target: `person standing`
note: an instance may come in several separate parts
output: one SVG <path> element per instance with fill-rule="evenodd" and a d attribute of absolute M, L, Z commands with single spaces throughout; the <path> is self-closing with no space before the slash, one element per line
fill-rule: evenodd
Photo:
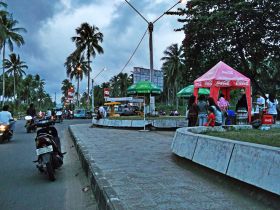
<path fill-rule="evenodd" d="M 263 113 L 265 109 L 265 101 L 264 97 L 262 97 L 260 92 L 257 92 L 256 97 L 257 97 L 256 104 L 258 108 L 259 112 L 259 116 L 261 120 L 262 119 Z"/>
<path fill-rule="evenodd" d="M 209 96 L 208 101 L 209 106 L 213 108 L 215 117 L 215 126 L 221 126 L 222 124 L 222 113 L 218 105 L 217 105 L 212 97 L 210 97 Z"/>
<path fill-rule="evenodd" d="M 241 89 L 240 94 L 241 94 L 239 99 L 236 105 L 236 111 L 235 109 L 236 113 L 238 110 L 244 110 L 248 111 L 247 101 L 245 91 L 244 89 Z"/>
<path fill-rule="evenodd" d="M 245 91 L 244 89 L 241 89 L 240 94 L 241 94 L 239 99 L 236 105 L 236 110 L 235 108 L 236 114 L 236 124 L 247 124 L 248 122 L 248 107 L 247 100 L 246 96 Z"/>
<path fill-rule="evenodd" d="M 209 107 L 208 108 L 208 116 L 207 120 L 209 120 L 203 125 L 208 126 L 214 127 L 215 125 L 215 121 L 216 121 L 214 112 L 214 108 L 211 106 Z"/>
<path fill-rule="evenodd" d="M 196 126 L 198 117 L 198 107 L 196 103 L 195 104 L 196 97 L 193 95 L 192 95 L 189 100 L 188 107 L 188 117 L 187 115 L 188 121 L 188 127 L 192 127 Z"/>
<path fill-rule="evenodd" d="M 222 113 L 222 124 L 225 125 L 225 122 L 227 117 L 227 113 L 229 105 L 229 102 L 224 98 L 224 94 L 220 94 L 219 100 L 218 100 L 217 104 L 219 107 Z"/>
<path fill-rule="evenodd" d="M 104 107 L 102 106 L 100 106 L 98 110 L 100 113 L 102 118 L 106 118 L 107 114 L 107 113 Z"/>
<path fill-rule="evenodd" d="M 278 114 L 277 110 L 278 100 L 276 99 L 274 94 L 269 94 L 269 96 L 266 102 L 267 102 L 268 113 L 267 111 L 267 113 L 273 116 L 273 122 L 275 125 L 276 121 L 277 115 Z"/>
<path fill-rule="evenodd" d="M 198 99 L 198 105 L 197 103 L 198 109 L 198 122 L 199 126 L 203 126 L 207 121 L 207 108 L 208 108 L 205 95 L 200 95 Z"/>

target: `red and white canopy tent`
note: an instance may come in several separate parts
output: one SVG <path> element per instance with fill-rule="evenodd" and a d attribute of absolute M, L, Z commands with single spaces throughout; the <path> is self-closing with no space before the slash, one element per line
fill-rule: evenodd
<path fill-rule="evenodd" d="M 248 108 L 249 123 L 250 121 L 251 123 L 251 110 L 252 106 L 251 101 L 251 94 L 250 79 L 246 77 L 223 62 L 221 61 L 213 67 L 207 72 L 203 75 L 194 81 L 194 94 L 197 99 L 199 87 L 200 88 L 210 88 L 210 97 L 211 97 L 216 101 L 218 100 L 219 92 L 219 90 L 221 90 L 227 100 L 230 100 L 230 91 L 233 89 L 244 88 L 245 90 Z"/>

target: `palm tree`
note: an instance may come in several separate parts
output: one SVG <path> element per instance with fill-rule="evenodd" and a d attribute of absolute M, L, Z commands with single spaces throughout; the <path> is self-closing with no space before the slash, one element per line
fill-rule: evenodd
<path fill-rule="evenodd" d="M 65 103 L 68 98 L 69 100 L 68 92 L 70 88 L 74 88 L 74 87 L 72 83 L 69 79 L 64 79 L 61 84 L 62 84 L 61 90 L 63 95 L 61 99 L 61 102 L 64 103 Z"/>
<path fill-rule="evenodd" d="M 118 82 L 120 93 L 120 94 L 122 97 L 126 96 L 127 89 L 132 83 L 132 78 L 130 76 L 129 77 L 127 73 L 119 73 L 118 78 Z"/>
<path fill-rule="evenodd" d="M 23 77 L 21 76 L 26 75 L 25 71 L 22 69 L 27 69 L 28 67 L 25 63 L 25 62 L 20 60 L 20 56 L 18 55 L 17 57 L 15 53 L 9 54 L 10 60 L 6 59 L 4 61 L 4 66 L 7 70 L 6 73 L 11 76 L 12 75 L 14 79 L 14 101 L 16 97 L 16 85 L 17 79 Z"/>
<path fill-rule="evenodd" d="M 28 104 L 30 101 L 31 91 L 33 91 L 33 87 L 30 87 L 32 83 L 33 79 L 33 76 L 30 74 L 28 74 L 21 82 L 19 86 L 20 86 L 20 91 L 19 89 L 20 95 L 19 93 L 20 97 L 20 101 L 21 100 Z"/>
<path fill-rule="evenodd" d="M 2 7 L 5 9 L 7 8 L 7 4 L 1 1 L 0 2 L 0 40 L 1 40 L 3 40 L 4 36 L 4 25 L 2 19 L 2 17 L 8 15 L 8 12 L 4 10 L 1 10 L 1 6 Z M 0 41 L 0 45 L 1 45 L 1 41 Z M 0 49 L 0 53 L 1 55 L 1 51 Z M 0 47 L 1 50 L 1 46 Z"/>
<path fill-rule="evenodd" d="M 83 52 L 85 52 L 88 64 L 88 69 L 87 74 L 88 80 L 88 84 L 87 95 L 88 93 L 87 102 L 87 108 L 89 104 L 90 79 L 90 70 L 91 72 L 90 63 L 90 59 L 91 57 L 95 58 L 97 52 L 99 54 L 103 53 L 103 49 L 100 45 L 100 42 L 103 42 L 103 35 L 100 31 L 99 33 L 99 28 L 95 26 L 91 26 L 87 23 L 82 23 L 81 26 L 76 29 L 77 36 L 72 37 L 72 41 L 75 42 L 77 48 L 76 51 L 79 55 Z"/>
<path fill-rule="evenodd" d="M 61 90 L 64 97 L 67 98 L 68 94 L 68 90 L 72 87 L 73 87 L 73 85 L 68 79 L 64 79 L 62 82 L 62 85 Z"/>
<path fill-rule="evenodd" d="M 109 83 L 110 81 L 110 88 L 112 91 L 110 94 L 114 97 L 118 97 L 119 95 L 119 91 L 118 80 L 118 76 L 114 76 L 110 79 Z"/>
<path fill-rule="evenodd" d="M 172 44 L 171 46 L 167 47 L 167 48 L 164 52 L 164 57 L 160 58 L 163 62 L 162 69 L 164 71 L 164 75 L 166 78 L 167 86 L 172 87 L 173 87 L 172 94 L 173 92 L 173 101 L 176 96 L 176 94 L 178 90 L 178 86 L 180 82 L 183 78 L 183 66 L 184 68 L 183 59 L 183 52 L 182 47 L 178 47 L 178 44 Z"/>
<path fill-rule="evenodd" d="M 2 15 L 1 18 L 2 32 L 2 39 L 0 39 L 0 46 L 2 50 L 3 48 L 3 97 L 5 94 L 5 76 L 4 78 L 5 70 L 4 63 L 5 57 L 5 53 L 6 43 L 8 46 L 10 51 L 13 52 L 13 45 L 14 43 L 19 47 L 24 44 L 24 40 L 22 36 L 18 33 L 21 32 L 25 32 L 27 31 L 23 28 L 19 28 L 15 26 L 18 24 L 18 21 L 14 20 L 12 16 L 12 15 Z M 2 103 L 4 103 L 4 96 L 3 99 Z"/>
<path fill-rule="evenodd" d="M 84 56 L 75 52 L 68 56 L 64 65 L 66 68 L 66 72 L 67 76 L 70 78 L 71 81 L 74 77 L 77 81 L 77 103 L 79 107 L 79 81 L 83 79 L 83 75 L 89 71 L 88 63 L 85 60 Z"/>

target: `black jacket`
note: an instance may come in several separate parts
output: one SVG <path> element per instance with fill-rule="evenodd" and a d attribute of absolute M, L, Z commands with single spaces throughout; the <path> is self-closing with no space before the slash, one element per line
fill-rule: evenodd
<path fill-rule="evenodd" d="M 248 112 L 248 108 L 246 96 L 244 93 L 242 96 L 238 101 L 236 105 L 236 111 L 241 108 L 245 108 Z"/>

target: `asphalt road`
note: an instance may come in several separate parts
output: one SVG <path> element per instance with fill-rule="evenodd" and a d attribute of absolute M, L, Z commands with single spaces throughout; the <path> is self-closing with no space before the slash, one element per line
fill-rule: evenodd
<path fill-rule="evenodd" d="M 97 209 L 97 205 L 92 195 L 91 191 L 87 187 L 89 183 L 83 171 L 74 146 L 67 129 L 69 124 L 74 124 L 89 123 L 91 120 L 66 120 L 62 123 L 55 126 L 58 130 L 62 145 L 62 151 L 67 152 L 64 159 L 64 165 L 60 169 L 56 171 L 56 181 L 52 182 L 48 180 L 47 176 L 39 172 L 32 161 L 36 160 L 35 145 L 35 133 L 30 134 L 26 133 L 24 126 L 25 121 L 20 120 L 16 122 L 16 130 L 13 138 L 11 142 L 0 144 L 0 158 L 1 162 L 0 177 L 0 209 L 11 210 L 20 210 L 24 209 L 33 210 L 45 210 L 43 209 L 62 210 Z"/>

